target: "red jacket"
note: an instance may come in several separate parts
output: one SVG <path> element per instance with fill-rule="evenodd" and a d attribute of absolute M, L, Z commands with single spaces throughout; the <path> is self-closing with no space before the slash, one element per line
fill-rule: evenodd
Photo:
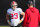
<path fill-rule="evenodd" d="M 40 24 L 40 13 L 39 15 L 39 26 Z"/>
<path fill-rule="evenodd" d="M 39 13 L 38 9 L 34 8 L 28 8 L 25 13 L 25 17 L 23 23 L 23 27 L 25 26 L 28 27 L 38 27 L 38 17 Z"/>

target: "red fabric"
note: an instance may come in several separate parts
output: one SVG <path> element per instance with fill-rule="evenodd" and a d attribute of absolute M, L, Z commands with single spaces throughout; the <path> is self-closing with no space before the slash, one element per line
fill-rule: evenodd
<path fill-rule="evenodd" d="M 38 17 L 39 13 L 38 9 L 34 8 L 30 8 L 28 9 L 27 9 L 25 13 L 25 17 L 23 23 L 23 27 L 26 26 L 27 27 L 38 27 Z M 29 26 L 27 26 L 27 25 L 28 25 Z"/>
<path fill-rule="evenodd" d="M 23 24 L 23 27 L 26 25 L 27 17 L 27 13 L 25 11 L 25 16 Z"/>
<path fill-rule="evenodd" d="M 39 26 L 40 24 L 40 13 L 39 15 Z"/>

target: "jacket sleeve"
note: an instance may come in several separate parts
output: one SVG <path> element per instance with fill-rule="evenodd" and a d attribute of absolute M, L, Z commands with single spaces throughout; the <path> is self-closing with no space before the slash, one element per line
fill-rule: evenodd
<path fill-rule="evenodd" d="M 23 27 L 25 27 L 27 20 L 27 10 L 25 13 L 25 17 L 23 23 Z"/>
<path fill-rule="evenodd" d="M 40 13 L 39 16 L 39 20 L 38 18 L 39 22 L 39 26 L 40 24 Z"/>

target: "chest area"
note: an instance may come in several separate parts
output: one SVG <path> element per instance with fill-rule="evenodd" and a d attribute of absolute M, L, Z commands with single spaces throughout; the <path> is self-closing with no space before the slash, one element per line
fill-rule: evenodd
<path fill-rule="evenodd" d="M 17 14 L 18 13 L 19 15 L 19 10 L 12 10 L 11 9 L 10 14 Z"/>
<path fill-rule="evenodd" d="M 14 10 L 16 11 L 11 11 L 10 14 L 11 18 L 16 19 L 18 18 L 19 12 L 20 11 Z"/>
<path fill-rule="evenodd" d="M 13 17 L 17 17 L 18 19 L 19 11 L 20 10 L 14 10 L 16 11 L 11 10 L 13 11 L 10 11 L 10 16 Z"/>

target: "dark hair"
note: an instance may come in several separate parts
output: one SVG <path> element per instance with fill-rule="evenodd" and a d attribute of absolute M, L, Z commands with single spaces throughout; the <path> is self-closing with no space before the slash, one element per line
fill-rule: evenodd
<path fill-rule="evenodd" d="M 33 5 L 33 2 L 32 1 L 28 1 L 28 5 Z"/>

